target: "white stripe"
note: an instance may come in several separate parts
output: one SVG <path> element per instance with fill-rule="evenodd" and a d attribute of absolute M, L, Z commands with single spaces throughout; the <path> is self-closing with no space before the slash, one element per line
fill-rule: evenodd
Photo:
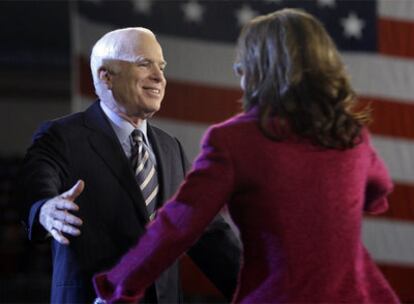
<path fill-rule="evenodd" d="M 200 151 L 200 141 L 203 135 L 207 128 L 207 125 L 203 124 L 190 123 L 176 120 L 172 119 L 158 118 L 153 118 L 151 121 L 152 123 L 162 129 L 175 136 L 179 139 L 182 144 L 188 158 L 191 162 L 197 156 Z"/>
<path fill-rule="evenodd" d="M 173 37 L 165 35 L 157 35 L 164 51 L 164 55 L 168 63 L 166 74 L 167 79 L 172 79 L 222 87 L 239 88 L 239 80 L 233 73 L 232 69 L 235 53 L 235 44 L 206 42 L 198 40 Z M 353 54 L 344 53 L 343 58 L 351 77 L 351 82 L 359 94 L 370 96 L 379 96 L 409 102 L 414 102 L 414 60 L 364 53 Z M 77 43 L 76 50 L 86 58 L 88 58 L 92 47 L 96 40 L 104 33 L 112 29 L 106 25 L 97 24 L 79 16 L 78 24 L 82 27 L 83 35 Z"/>
<path fill-rule="evenodd" d="M 144 167 L 145 163 L 147 160 L 149 156 L 149 154 L 147 150 L 145 150 L 145 153 L 143 158 L 140 162 L 139 166 L 137 167 L 136 174 L 137 175 L 141 172 Z"/>
<path fill-rule="evenodd" d="M 232 68 L 234 57 L 234 44 L 229 44 L 206 42 L 200 40 L 182 39 L 175 37 L 160 35 L 156 35 L 162 46 L 168 66 L 166 70 L 166 77 L 178 80 L 198 82 L 223 86 L 230 86 L 234 87 L 238 86 L 238 79 L 233 75 Z M 93 46 L 98 39 L 104 34 L 114 28 L 105 24 L 95 22 L 78 15 L 76 24 L 82 28 L 82 35 L 73 42 L 75 45 L 75 50 L 78 54 L 82 54 L 84 58 L 89 58 Z"/>
<path fill-rule="evenodd" d="M 168 64 L 166 75 L 167 79 L 200 83 L 217 87 L 239 88 L 239 79 L 233 75 L 232 64 L 234 60 L 234 51 L 232 45 L 227 45 L 201 42 L 190 40 L 170 38 L 163 36 L 159 38 L 164 48 Z M 388 98 L 410 103 L 414 103 L 414 60 L 364 53 L 343 53 L 342 57 L 351 78 L 351 82 L 358 95 Z"/>
<path fill-rule="evenodd" d="M 373 136 L 372 141 L 378 152 L 385 162 L 388 167 L 391 176 L 395 182 L 399 182 L 408 183 L 414 184 L 414 141 L 400 139 L 392 137 L 381 136 L 375 135 L 377 136 Z"/>
<path fill-rule="evenodd" d="M 414 60 L 405 59 L 378 55 L 373 55 L 361 53 L 355 54 L 346 53 L 343 57 L 344 61 L 351 76 L 351 83 L 359 95 L 373 96 L 396 99 L 402 102 L 414 103 Z"/>
<path fill-rule="evenodd" d="M 142 153 L 143 147 L 142 142 L 141 140 L 141 144 L 138 144 L 138 155 L 141 155 Z M 144 160 L 145 158 L 145 153 L 143 158 Z M 146 153 L 146 150 L 145 151 Z"/>
<path fill-rule="evenodd" d="M 394 137 L 376 135 L 372 135 L 372 141 L 379 154 L 384 160 L 390 172 L 391 176 L 395 182 L 401 182 L 410 184 L 414 184 L 414 140 L 402 139 Z M 193 161 L 200 151 L 200 141 L 208 126 L 205 124 L 190 123 L 173 119 L 157 118 L 156 117 L 152 119 L 152 123 L 157 126 L 175 136 L 180 140 L 189 159 Z"/>
<path fill-rule="evenodd" d="M 166 36 L 159 36 L 160 43 L 163 47 L 168 66 L 166 70 L 166 77 L 177 80 L 193 82 L 203 83 L 220 87 L 239 87 L 239 79 L 234 75 L 232 67 L 235 59 L 235 44 L 229 44 L 200 41 Z"/>
<path fill-rule="evenodd" d="M 82 30 L 76 29 L 71 29 L 72 33 L 77 33 L 77 35 L 71 35 L 72 40 L 73 38 L 74 49 L 78 54 L 82 54 L 85 58 L 89 58 L 93 46 L 99 38 L 105 34 L 105 33 L 114 29 L 114 27 L 108 24 L 104 23 L 99 23 L 95 21 L 91 21 L 84 17 L 78 14 L 73 14 L 73 18 L 77 18 L 72 23 L 77 26 Z"/>
<path fill-rule="evenodd" d="M 372 141 L 378 152 L 388 167 L 390 174 L 394 181 L 414 184 L 414 141 L 376 135 L 372 137 Z M 170 119 L 154 119 L 153 123 L 163 129 L 167 130 L 181 141 L 188 156 L 190 159 L 194 159 L 200 150 L 200 140 L 208 126 L 203 124 L 188 123 Z"/>
<path fill-rule="evenodd" d="M 378 5 L 378 12 L 381 17 L 383 16 L 388 18 L 404 20 L 409 21 L 413 21 L 414 17 L 414 1 L 410 0 L 379 0 Z"/>
<path fill-rule="evenodd" d="M 155 172 L 155 168 L 153 165 L 149 174 L 148 174 L 146 178 L 140 186 L 140 187 L 143 191 L 153 176 Z"/>
<path fill-rule="evenodd" d="M 407 265 L 414 266 L 414 226 L 413 222 L 382 219 L 365 218 L 363 222 L 363 240 L 365 245 L 375 260 L 380 263 L 388 264 Z"/>
<path fill-rule="evenodd" d="M 87 109 L 95 100 L 95 99 L 88 96 L 81 95 L 79 91 L 77 94 L 72 95 L 71 100 L 71 104 L 70 108 L 72 113 L 77 112 L 83 111 Z"/>
<path fill-rule="evenodd" d="M 146 205 L 148 206 L 155 197 L 157 195 L 158 191 L 158 184 L 156 187 L 150 195 L 146 200 Z"/>

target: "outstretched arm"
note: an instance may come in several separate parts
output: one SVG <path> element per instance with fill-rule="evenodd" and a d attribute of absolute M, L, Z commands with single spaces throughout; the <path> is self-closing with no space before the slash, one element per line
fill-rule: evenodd
<path fill-rule="evenodd" d="M 79 226 L 83 223 L 73 212 L 78 210 L 75 200 L 83 190 L 84 185 L 83 181 L 79 181 L 69 190 L 64 192 L 65 183 L 68 179 L 69 163 L 66 156 L 66 152 L 65 143 L 61 134 L 51 121 L 42 125 L 39 130 L 35 133 L 34 140 L 26 155 L 20 174 L 18 188 L 19 186 L 19 193 L 18 198 L 23 221 L 25 222 L 29 238 L 33 240 L 44 240 L 49 234 L 58 242 L 64 244 L 70 243 L 63 233 L 75 236 L 80 234 Z"/>

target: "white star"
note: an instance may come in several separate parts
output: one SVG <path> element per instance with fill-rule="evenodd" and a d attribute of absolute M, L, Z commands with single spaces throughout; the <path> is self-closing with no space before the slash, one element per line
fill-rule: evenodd
<path fill-rule="evenodd" d="M 148 15 L 151 13 L 151 9 L 153 2 L 152 0 L 133 0 L 133 2 L 134 10 L 135 10 L 139 13 L 145 14 Z"/>
<path fill-rule="evenodd" d="M 334 8 L 336 6 L 336 2 L 335 1 L 337 0 L 317 0 L 318 6 L 323 7 L 327 7 Z"/>
<path fill-rule="evenodd" d="M 204 8 L 198 2 L 194 1 L 191 1 L 184 4 L 181 6 L 184 13 L 185 19 L 190 22 L 194 22 L 198 23 L 202 21 L 203 14 L 204 12 Z"/>
<path fill-rule="evenodd" d="M 353 12 L 352 12 L 345 18 L 341 18 L 341 23 L 344 28 L 344 35 L 348 38 L 354 37 L 358 39 L 360 39 L 362 35 L 362 30 L 365 25 L 365 22 L 361 19 Z"/>
<path fill-rule="evenodd" d="M 258 12 L 257 12 L 253 10 L 248 6 L 247 5 L 243 5 L 243 7 L 237 10 L 236 13 L 236 17 L 238 21 L 239 26 L 243 26 L 249 21 L 253 18 L 258 15 Z"/>

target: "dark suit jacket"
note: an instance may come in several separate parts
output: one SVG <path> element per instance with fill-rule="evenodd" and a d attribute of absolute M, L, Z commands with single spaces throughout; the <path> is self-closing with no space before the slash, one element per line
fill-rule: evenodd
<path fill-rule="evenodd" d="M 23 196 L 22 202 L 29 238 L 33 240 L 41 240 L 46 238 L 46 232 L 39 223 L 38 218 L 40 208 L 45 201 L 65 191 L 74 185 L 79 178 L 85 180 L 85 189 L 76 201 L 80 208 L 78 215 L 84 222 L 80 236 L 70 238 L 71 243 L 68 247 L 52 241 L 53 271 L 51 301 L 55 303 L 65 303 L 92 302 L 95 297 L 92 286 L 92 275 L 114 265 L 118 260 L 142 235 L 149 220 L 142 194 L 136 184 L 132 169 L 108 120 L 97 102 L 84 112 L 78 113 L 44 124 L 36 134 L 32 146 L 28 149 L 21 175 L 20 184 Z M 236 285 L 239 255 L 238 244 L 230 228 L 222 218 L 217 218 L 209 227 L 204 235 L 188 253 L 224 294 L 230 299 Z M 148 136 L 157 159 L 158 177 L 160 185 L 159 205 L 175 193 L 183 179 L 187 169 L 186 157 L 178 140 L 170 136 L 158 128 L 148 125 Z M 154 287 L 147 289 L 146 301 L 163 303 L 180 302 L 181 297 L 177 262 L 160 276 Z"/>

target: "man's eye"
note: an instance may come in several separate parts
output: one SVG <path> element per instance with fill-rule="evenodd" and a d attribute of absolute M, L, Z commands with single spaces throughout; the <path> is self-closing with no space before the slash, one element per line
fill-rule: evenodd
<path fill-rule="evenodd" d="M 141 61 L 143 62 L 139 62 L 136 64 L 140 67 L 148 67 L 152 64 L 150 62 L 146 61 Z"/>

